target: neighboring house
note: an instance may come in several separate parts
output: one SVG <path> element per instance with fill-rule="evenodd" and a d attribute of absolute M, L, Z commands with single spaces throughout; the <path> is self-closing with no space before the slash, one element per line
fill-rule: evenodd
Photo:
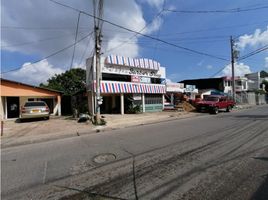
<path fill-rule="evenodd" d="M 1 119 L 18 118 L 20 114 L 20 110 L 21 106 L 23 106 L 26 101 L 32 101 L 41 100 L 46 102 L 49 107 L 52 114 L 56 114 L 61 115 L 61 97 L 62 93 L 58 91 L 47 89 L 18 82 L 10 80 L 1 79 L 1 87 L 0 110 L 0 115 Z"/>
<path fill-rule="evenodd" d="M 217 90 L 226 93 L 231 94 L 232 92 L 232 82 L 231 77 L 221 77 L 217 78 L 208 78 L 200 79 L 184 80 L 179 83 L 184 83 L 186 86 L 187 88 L 187 85 L 195 85 L 198 90 L 202 90 L 211 89 Z M 247 78 L 241 77 L 235 77 L 235 81 L 236 91 L 238 93 L 243 92 L 248 90 L 248 87 Z"/>
<path fill-rule="evenodd" d="M 101 67 L 100 72 L 101 76 L 100 87 L 100 92 L 103 100 L 100 108 L 102 113 L 119 113 L 123 114 L 128 111 L 129 106 L 140 106 L 142 112 L 161 111 L 164 106 L 164 95 L 166 92 L 165 80 L 166 76 L 164 67 L 161 67 L 159 63 L 150 59 L 142 59 L 144 58 L 136 59 L 118 56 L 101 57 Z M 95 106 L 97 102 L 95 95 L 96 89 L 96 80 L 95 76 L 96 72 L 95 61 L 95 57 L 87 59 L 87 86 L 89 98 L 89 106 L 90 114 L 95 114 Z"/>
<path fill-rule="evenodd" d="M 202 89 L 204 90 L 199 90 L 199 94 L 202 100 L 204 97 L 204 96 L 211 95 L 227 95 L 225 93 L 218 90 L 212 89 Z"/>
<path fill-rule="evenodd" d="M 264 71 L 260 71 L 262 72 L 258 72 L 247 74 L 245 76 L 248 80 L 248 88 L 250 91 L 255 90 L 260 90 L 264 89 L 264 86 L 262 84 L 263 80 L 267 80 L 268 82 L 268 73 Z"/>

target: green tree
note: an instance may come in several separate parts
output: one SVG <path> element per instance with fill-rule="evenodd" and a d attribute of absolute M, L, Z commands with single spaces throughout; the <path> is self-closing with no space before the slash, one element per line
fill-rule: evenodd
<path fill-rule="evenodd" d="M 41 82 L 40 87 L 62 91 L 64 94 L 65 95 L 73 95 L 77 93 L 77 92 L 84 91 L 86 87 L 86 70 L 80 68 L 77 68 L 69 70 L 61 74 L 57 74 L 47 80 L 47 84 L 42 83 Z"/>
<path fill-rule="evenodd" d="M 265 86 L 265 91 L 268 92 L 268 81 L 267 80 L 263 80 L 262 84 L 266 85 Z"/>

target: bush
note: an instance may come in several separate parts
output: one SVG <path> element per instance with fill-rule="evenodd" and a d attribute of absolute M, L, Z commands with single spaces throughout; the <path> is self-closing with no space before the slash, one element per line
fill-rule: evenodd
<path fill-rule="evenodd" d="M 132 114 L 136 114 L 141 112 L 141 106 L 140 105 L 136 105 L 130 104 L 128 108 L 127 113 Z"/>

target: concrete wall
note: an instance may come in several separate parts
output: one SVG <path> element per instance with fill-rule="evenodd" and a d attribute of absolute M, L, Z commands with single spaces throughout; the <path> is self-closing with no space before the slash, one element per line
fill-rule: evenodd
<path fill-rule="evenodd" d="M 248 90 L 250 90 L 259 89 L 260 87 L 260 74 L 261 73 L 258 72 L 254 73 L 246 74 L 245 77 L 248 78 Z"/>
<path fill-rule="evenodd" d="M 236 95 L 236 100 L 237 104 L 242 104 L 259 105 L 265 104 L 267 103 L 266 99 L 266 95 L 264 94 L 256 94 L 253 92 L 250 92 L 246 93 L 241 93 Z"/>

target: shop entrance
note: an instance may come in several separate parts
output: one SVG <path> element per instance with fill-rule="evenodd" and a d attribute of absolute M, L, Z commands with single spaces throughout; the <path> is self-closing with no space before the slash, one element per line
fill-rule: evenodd
<path fill-rule="evenodd" d="M 19 116 L 20 109 L 18 108 L 20 107 L 19 102 L 19 97 L 6 97 L 7 99 L 7 118 L 18 118 Z"/>
<path fill-rule="evenodd" d="M 120 112 L 120 96 L 115 95 L 113 96 L 103 96 L 103 102 L 100 108 L 101 108 L 101 113 L 104 114 L 120 114 L 121 110 Z"/>

